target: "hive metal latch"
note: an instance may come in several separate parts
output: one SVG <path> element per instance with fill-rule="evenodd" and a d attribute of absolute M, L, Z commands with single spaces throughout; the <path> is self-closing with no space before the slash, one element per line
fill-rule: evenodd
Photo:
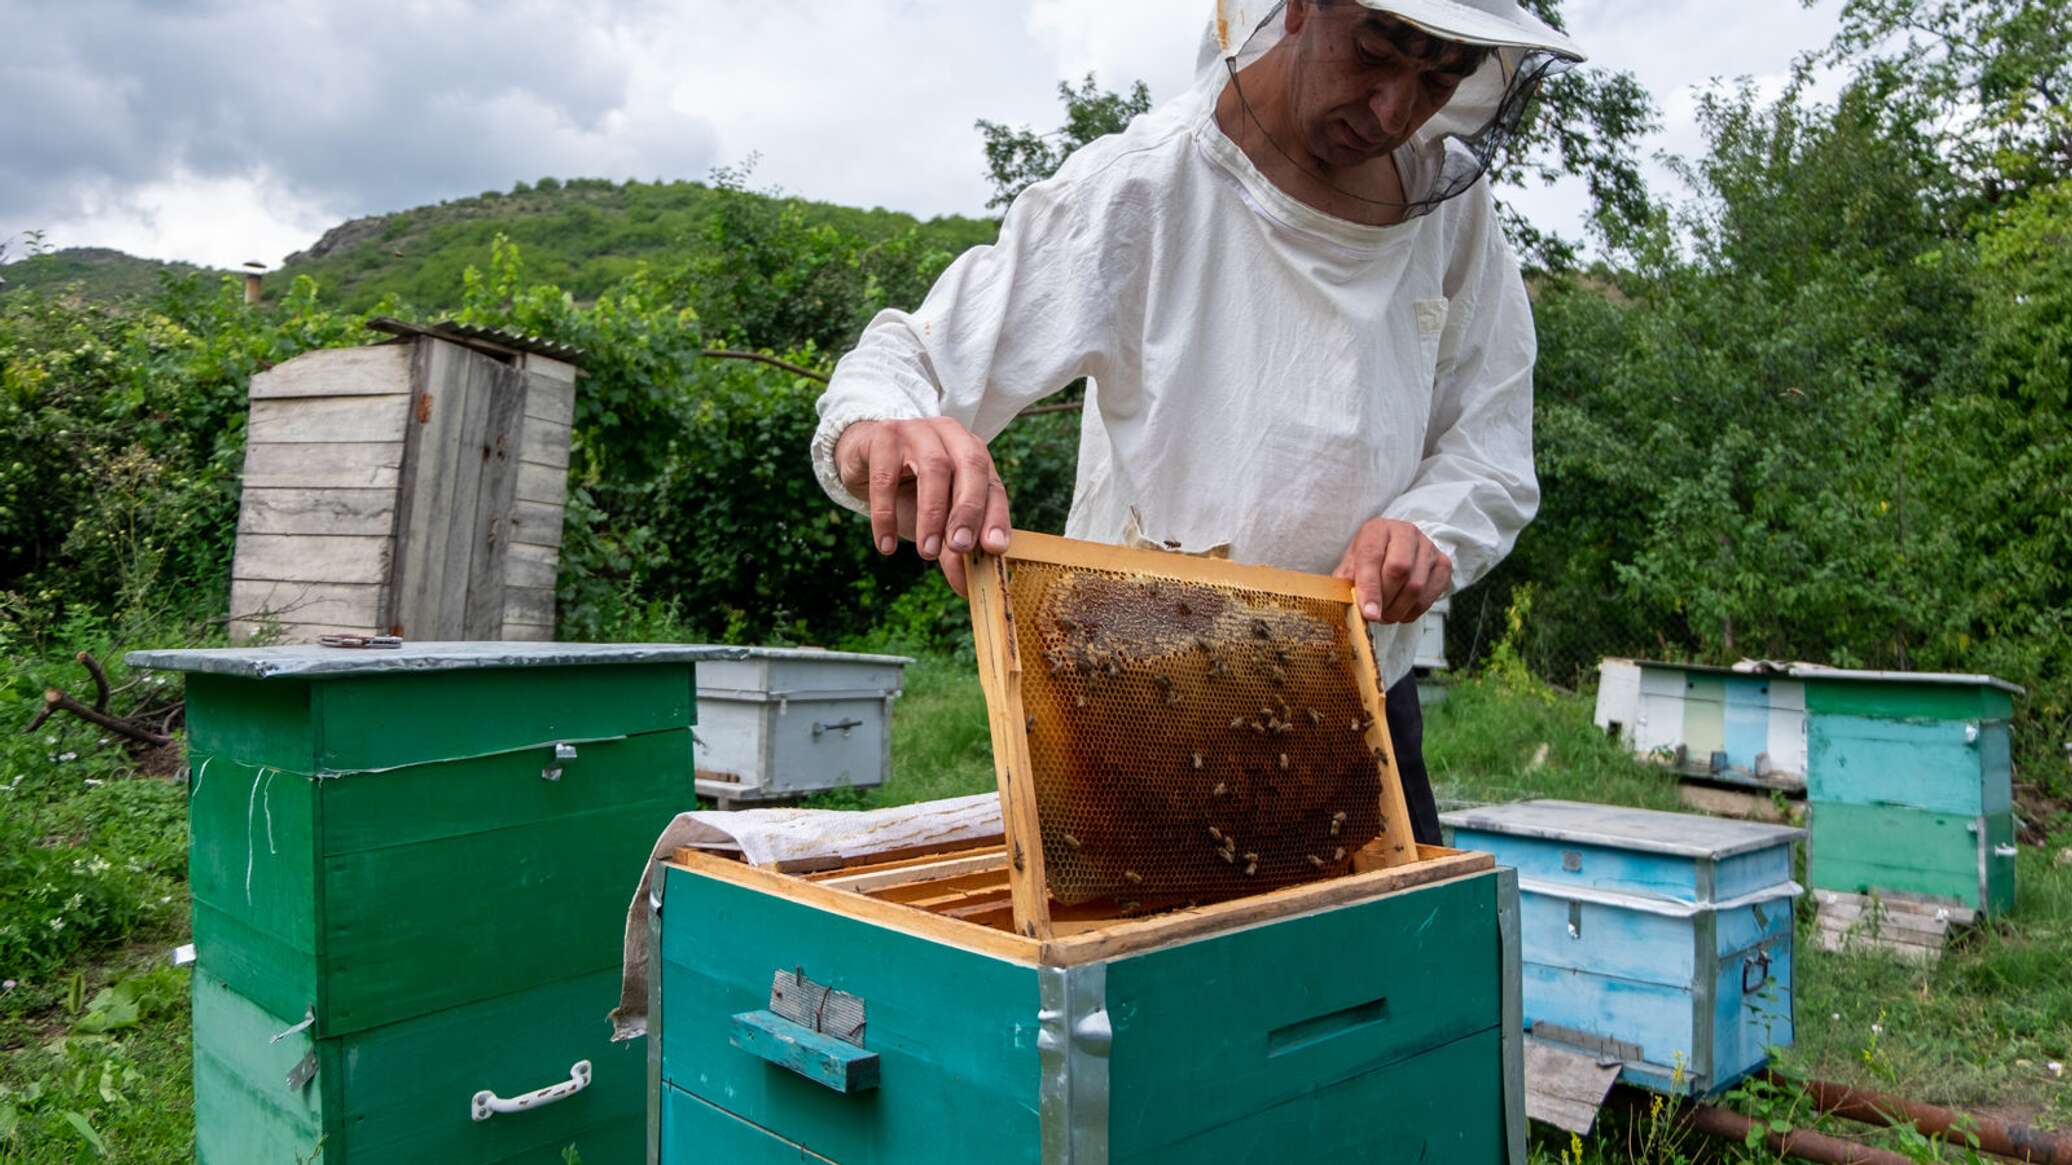
<path fill-rule="evenodd" d="M 499 1098 L 492 1090 L 480 1090 L 471 1098 L 471 1118 L 480 1123 L 500 1114 L 510 1115 L 541 1107 L 577 1094 L 586 1089 L 591 1081 L 592 1066 L 589 1060 L 581 1060 L 571 1066 L 569 1079 L 510 1099 Z"/>
<path fill-rule="evenodd" d="M 562 762 L 576 759 L 578 754 L 576 745 L 565 742 L 559 742 L 553 745 L 555 762 L 542 770 L 542 779 L 549 781 L 558 781 L 564 773 Z"/>
<path fill-rule="evenodd" d="M 1770 980 L 1771 958 L 1767 949 L 1762 949 L 1755 954 L 1744 959 L 1741 974 L 1743 996 L 1752 995 Z M 1752 984 L 1750 971 L 1757 972 Z"/>
<path fill-rule="evenodd" d="M 854 728 L 862 726 L 863 721 L 852 718 L 833 722 L 814 722 L 811 733 L 817 738 L 829 731 L 841 731 L 845 738 L 849 736 Z"/>

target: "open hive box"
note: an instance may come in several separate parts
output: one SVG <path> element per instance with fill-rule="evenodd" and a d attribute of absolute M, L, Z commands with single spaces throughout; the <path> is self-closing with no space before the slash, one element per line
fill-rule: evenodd
<path fill-rule="evenodd" d="M 1006 557 L 973 556 L 971 604 L 1003 808 L 1000 838 L 791 874 L 687 849 L 662 869 L 651 938 L 652 1160 L 861 1162 L 1311 1160 L 1523 1161 L 1515 880 L 1487 856 L 1416 845 L 1395 770 L 1371 646 L 1342 580 L 1016 532 Z"/>

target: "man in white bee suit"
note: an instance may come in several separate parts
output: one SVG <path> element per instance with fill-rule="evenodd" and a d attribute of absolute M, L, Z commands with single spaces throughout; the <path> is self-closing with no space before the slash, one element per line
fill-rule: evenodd
<path fill-rule="evenodd" d="M 882 311 L 835 369 L 810 454 L 831 498 L 871 517 L 873 542 L 887 555 L 908 539 L 962 591 L 962 552 L 1007 548 L 1010 500 L 984 445 L 1025 407 L 1082 376 L 1088 380 L 1069 536 L 1108 542 L 1148 539 L 1193 550 L 1224 546 L 1231 558 L 1352 579 L 1388 687 L 1388 718 L 1419 841 L 1440 840 L 1411 669 L 1419 619 L 1438 598 L 1481 577 L 1503 558 L 1539 504 L 1530 443 L 1535 332 L 1518 266 L 1501 233 L 1484 173 L 1540 80 L 1583 57 L 1572 41 L 1507 0 L 1292 0 L 1248 15 L 1221 0 L 1196 85 L 1117 133 L 1088 144 L 1010 205 L 997 241 L 956 259 L 916 311 Z"/>

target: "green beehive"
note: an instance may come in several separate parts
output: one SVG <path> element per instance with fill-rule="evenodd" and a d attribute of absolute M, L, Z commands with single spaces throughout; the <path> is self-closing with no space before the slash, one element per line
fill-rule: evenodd
<path fill-rule="evenodd" d="M 199 1162 L 559 1162 L 570 1144 L 589 1162 L 631 1160 L 642 1148 L 645 1060 L 639 1048 L 612 1044 L 606 1015 L 616 1001 L 627 878 L 672 816 L 693 803 L 694 661 L 737 654 L 710 647 L 479 643 L 416 643 L 393 651 L 306 647 L 134 653 L 131 665 L 187 672 L 197 1149 Z"/>
<path fill-rule="evenodd" d="M 1819 669 L 1799 665 L 1791 673 L 1806 680 L 1808 752 L 1807 794 L 1811 819 L 1809 879 L 1817 889 L 1916 896 L 1992 914 L 2011 909 L 2016 895 L 2009 724 L 2016 686 L 1991 676 Z"/>

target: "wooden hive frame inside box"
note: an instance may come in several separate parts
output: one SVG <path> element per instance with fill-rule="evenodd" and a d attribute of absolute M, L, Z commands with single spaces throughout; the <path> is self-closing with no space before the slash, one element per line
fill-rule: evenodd
<path fill-rule="evenodd" d="M 1038 640 L 1021 633 L 1012 601 L 1014 572 L 1025 567 L 1076 572 L 1058 578 L 1124 587 L 1150 580 L 1170 580 L 1178 593 L 1231 603 L 1216 616 L 1225 630 L 1235 620 L 1255 627 L 1258 644 L 1295 670 L 1299 663 L 1274 645 L 1279 632 L 1257 616 L 1278 617 L 1276 603 L 1308 611 L 1291 625 L 1316 630 L 1320 617 L 1331 622 L 1332 641 L 1311 640 L 1311 654 L 1300 662 L 1342 701 L 1355 691 L 1359 715 L 1348 725 L 1329 724 L 1314 706 L 1299 714 L 1281 700 L 1278 715 L 1263 707 L 1261 716 L 1280 732 L 1358 733 L 1358 766 L 1374 763 L 1378 797 L 1374 818 L 1355 805 L 1373 835 L 1349 857 L 1340 846 L 1333 860 L 1307 859 L 1326 875 L 1393 868 L 1420 861 L 1389 736 L 1381 678 L 1352 587 L 1346 580 L 1166 552 L 1139 550 L 1017 531 L 1005 556 L 973 552 L 967 572 L 980 677 L 986 697 L 1002 807 L 1013 932 L 1041 941 L 1101 919 L 1116 917 L 1116 908 L 1055 912 L 1056 876 L 1047 877 L 1045 834 L 1039 810 L 1038 767 L 1030 746 L 1037 722 L 1025 697 L 1061 670 L 1058 659 L 1024 660 Z M 1206 638 L 1195 637 L 1207 673 L 1188 692 L 1203 696 L 1241 678 L 1225 669 Z M 1238 845 L 1209 828 L 1216 840 L 1200 842 L 1208 853 L 1221 843 L 1223 861 L 1231 864 Z M 1174 705 L 1182 696 L 1169 674 L 1152 674 Z M 1261 880 L 1260 889 L 1313 879 L 1305 869 L 1299 879 Z M 1257 897 L 1256 892 L 1237 889 L 1205 897 Z M 1060 835 L 1076 852 L 1077 839 L 1052 828 L 1052 845 Z M 1289 678 L 1278 665 L 1266 664 L 1283 685 Z M 1191 757 L 1195 770 L 1205 766 L 1201 750 Z M 1229 725 L 1245 740 L 1241 716 Z M 1118 621 L 1132 617 L 1129 611 L 1111 607 Z M 1341 812 L 1329 827 L 1334 836 L 1346 814 Z M 1175 610 L 1194 617 L 1183 598 Z M 1282 751 L 1279 767 L 1289 768 L 1288 752 Z M 1261 733 L 1264 726 L 1255 719 L 1248 728 Z M 1177 676 L 1178 664 L 1159 669 Z M 1021 612 L 1025 625 L 1036 615 Z"/>

